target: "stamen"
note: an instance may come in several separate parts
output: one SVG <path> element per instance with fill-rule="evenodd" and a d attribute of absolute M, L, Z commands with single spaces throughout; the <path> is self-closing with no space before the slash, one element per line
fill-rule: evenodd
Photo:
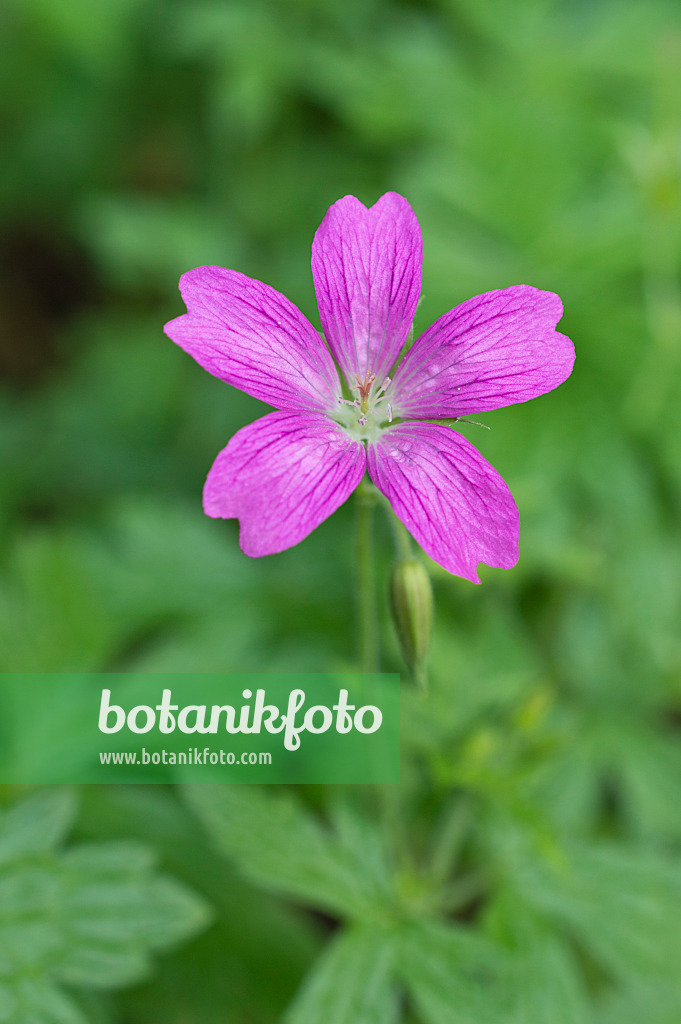
<path fill-rule="evenodd" d="M 390 403 L 388 403 L 388 423 L 392 422 L 393 417 L 392 408 Z"/>

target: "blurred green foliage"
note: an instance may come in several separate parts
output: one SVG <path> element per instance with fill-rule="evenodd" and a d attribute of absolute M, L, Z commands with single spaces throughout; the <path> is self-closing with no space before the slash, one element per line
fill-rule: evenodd
<path fill-rule="evenodd" d="M 30 797 L 14 806 L 0 818 L 0 900 L 2 919 L 0 930 L 0 1018 L 8 1024 L 86 1024 L 89 1016 L 61 986 L 105 990 L 131 984 L 150 973 L 150 951 L 168 947 L 205 927 L 209 915 L 204 903 L 175 881 L 154 874 L 154 857 L 144 845 L 128 842 L 88 844 L 61 850 L 65 837 L 72 827 L 77 807 L 72 793 L 56 789 Z"/>
<path fill-rule="evenodd" d="M 485 570 L 480 588 L 432 568 L 437 607 L 428 695 L 404 685 L 404 781 L 399 792 L 179 793 L 165 789 L 83 792 L 77 828 L 81 839 L 141 839 L 156 849 L 165 868 L 206 897 L 216 921 L 198 940 L 161 959 L 155 980 L 77 1010 L 101 1024 L 262 1024 L 283 1018 L 292 1024 L 677 1024 L 681 1016 L 681 718 L 681 419 L 681 13 L 673 0 L 326 0 L 5 0 L 0 13 L 0 253 L 0 462 L 0 654 L 4 670 L 315 669 L 355 665 L 352 503 L 297 548 L 256 563 L 239 553 L 235 524 L 203 519 L 201 482 L 219 448 L 265 407 L 206 375 L 160 333 L 163 323 L 183 310 L 175 288 L 180 272 L 202 263 L 229 266 L 274 285 L 316 318 L 308 255 L 311 236 L 329 204 L 347 192 L 371 204 L 387 188 L 408 196 L 422 224 L 425 245 L 424 292 L 416 330 L 473 293 L 524 282 L 559 292 L 579 357 L 572 378 L 554 394 L 482 417 L 492 430 L 464 429 L 509 483 L 521 510 L 521 560 L 513 571 Z M 380 582 L 386 588 L 391 556 L 388 528 L 379 523 Z M 383 624 L 385 669 L 401 667 L 386 611 Z M 76 1020 L 58 992 L 50 988 L 52 1020 Z"/>

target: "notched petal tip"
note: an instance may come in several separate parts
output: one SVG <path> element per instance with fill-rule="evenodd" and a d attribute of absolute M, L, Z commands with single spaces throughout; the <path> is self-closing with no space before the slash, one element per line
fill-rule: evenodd
<path fill-rule="evenodd" d="M 325 411 L 333 409 L 340 394 L 338 374 L 328 351 L 318 333 L 295 305 L 272 287 L 238 272 L 215 266 L 202 266 L 186 272 L 180 279 L 179 287 L 188 312 L 168 322 L 163 329 L 167 335 L 211 374 L 257 398 L 280 409 L 310 409 Z"/>
<path fill-rule="evenodd" d="M 214 265 L 203 265 L 184 272 L 180 277 L 178 287 L 190 313 L 194 305 L 203 306 L 201 299 L 201 290 L 205 289 L 209 291 L 216 289 L 224 291 L 237 282 L 247 287 L 250 284 L 254 286 L 268 287 L 261 282 L 251 278 L 241 272 Z"/>
<path fill-rule="evenodd" d="M 399 193 L 392 191 L 386 191 L 373 205 L 370 209 L 379 209 L 383 211 L 390 211 L 396 215 L 401 215 L 414 218 L 416 221 L 416 215 L 409 201 Z"/>
<path fill-rule="evenodd" d="M 350 386 L 356 373 L 362 379 L 370 372 L 381 378 L 390 371 L 409 333 L 421 290 L 422 239 L 418 221 L 408 201 L 396 193 L 388 192 L 369 209 L 354 196 L 345 196 L 330 207 L 315 234 L 312 249 L 312 269 L 321 321 L 326 339 Z"/>
<path fill-rule="evenodd" d="M 234 518 L 229 516 L 225 516 L 221 510 L 219 503 L 209 487 L 209 483 L 210 473 L 209 473 L 203 488 L 202 499 L 203 510 L 206 516 L 216 519 L 225 518 Z"/>
<path fill-rule="evenodd" d="M 387 191 L 372 204 L 368 206 L 352 194 L 348 194 L 335 201 L 328 209 L 322 224 L 331 212 L 346 214 L 350 213 L 365 214 L 370 211 L 383 212 L 391 212 L 398 214 L 416 216 L 410 203 L 404 196 L 394 191 Z"/>
<path fill-rule="evenodd" d="M 394 375 L 395 409 L 406 418 L 439 418 L 479 413 L 530 400 L 556 388 L 570 376 L 575 358 L 573 342 L 554 328 L 563 315 L 563 303 L 557 294 L 527 285 L 518 285 L 485 293 L 465 301 L 435 321 L 417 340 Z"/>
<path fill-rule="evenodd" d="M 488 561 L 481 559 L 468 567 L 468 573 L 456 573 L 474 584 L 481 585 L 482 581 L 479 574 L 481 565 L 485 570 L 498 569 L 506 571 L 516 567 L 520 559 L 519 542 L 519 512 L 510 491 L 506 488 L 514 509 L 516 529 L 510 531 L 510 541 L 502 547 L 497 547 L 495 551 L 495 557 L 493 561 Z M 499 477 L 505 487 L 505 482 Z"/>
<path fill-rule="evenodd" d="M 163 325 L 163 330 L 164 334 L 176 343 L 182 332 L 185 320 L 188 314 L 184 313 L 172 319 Z"/>
<path fill-rule="evenodd" d="M 561 318 L 564 311 L 563 302 L 557 293 L 526 284 L 519 284 L 491 292 L 486 294 L 504 294 L 514 297 L 527 303 L 528 307 L 534 305 L 541 308 L 547 320 L 552 319 L 555 326 Z"/>

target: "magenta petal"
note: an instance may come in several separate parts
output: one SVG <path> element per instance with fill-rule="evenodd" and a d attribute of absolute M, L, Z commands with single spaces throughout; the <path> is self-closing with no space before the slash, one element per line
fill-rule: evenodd
<path fill-rule="evenodd" d="M 337 405 L 340 389 L 338 375 L 330 355 L 318 333 L 293 303 L 271 287 L 237 272 L 207 265 L 185 273 L 180 280 L 180 290 L 189 312 L 165 324 L 164 332 L 211 374 L 261 400 L 279 408 L 292 409 L 330 410 Z"/>
<path fill-rule="evenodd" d="M 394 375 L 394 410 L 397 415 L 416 418 L 456 416 L 487 411 L 532 399 L 557 387 L 570 375 L 574 361 L 574 347 L 569 339 L 554 330 L 563 313 L 562 301 L 555 294 L 524 285 L 484 293 L 466 301 L 441 317 L 418 338 Z"/>
<path fill-rule="evenodd" d="M 497 472 L 465 438 L 447 426 L 409 422 L 386 430 L 368 452 L 368 467 L 372 480 L 390 502 L 394 511 L 427 554 L 451 573 L 479 583 L 476 567 L 480 562 L 501 568 L 511 568 L 518 560 L 519 515 L 514 500 L 505 482 Z"/>
<path fill-rule="evenodd" d="M 422 243 L 420 226 L 408 202 L 396 193 L 388 192 L 369 210 L 354 196 L 346 196 L 331 206 L 316 233 L 312 248 L 312 270 L 322 326 L 329 345 L 351 386 L 355 384 L 354 373 L 364 379 L 367 372 L 374 373 L 380 382 L 390 370 L 408 336 L 421 290 Z"/>
<path fill-rule="evenodd" d="M 205 512 L 213 518 L 238 518 L 240 522 L 240 545 L 246 555 L 257 557 L 282 551 L 300 542 L 343 503 L 358 485 L 365 471 L 366 458 L 363 447 L 325 416 L 311 413 L 282 411 L 269 414 L 240 430 L 218 456 L 210 471 L 205 485 L 203 499 Z"/>

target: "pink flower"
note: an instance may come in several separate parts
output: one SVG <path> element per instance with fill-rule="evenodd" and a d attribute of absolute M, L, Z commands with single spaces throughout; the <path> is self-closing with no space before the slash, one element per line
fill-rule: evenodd
<path fill-rule="evenodd" d="M 183 274 L 179 286 L 189 312 L 167 323 L 164 332 L 210 373 L 277 409 L 239 431 L 217 457 L 204 486 L 204 510 L 210 517 L 239 518 L 241 550 L 254 557 L 280 552 L 300 542 L 346 500 L 367 472 L 426 553 L 450 572 L 478 583 L 477 563 L 509 569 L 518 559 L 519 514 L 512 496 L 501 476 L 460 433 L 429 420 L 484 412 L 534 398 L 558 386 L 570 375 L 574 359 L 573 343 L 554 329 L 563 312 L 557 295 L 524 285 L 489 292 L 465 301 L 432 324 L 397 362 L 409 335 L 421 289 L 422 239 L 417 218 L 405 198 L 389 191 L 370 209 L 350 195 L 330 207 L 312 242 L 312 271 L 324 334 L 323 338 L 292 302 L 271 287 L 234 271 L 208 265 Z"/>

